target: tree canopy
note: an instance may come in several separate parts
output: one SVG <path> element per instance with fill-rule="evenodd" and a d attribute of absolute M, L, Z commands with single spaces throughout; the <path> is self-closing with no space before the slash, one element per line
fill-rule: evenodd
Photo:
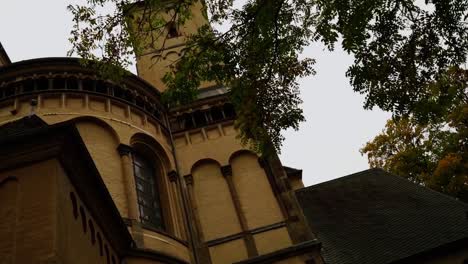
<path fill-rule="evenodd" d="M 468 0 L 237 0 L 204 0 L 205 11 L 211 25 L 229 25 L 227 30 L 219 31 L 207 25 L 201 27 L 197 33 L 189 37 L 185 54 L 177 63 L 175 71 L 168 74 L 163 78 L 169 88 L 164 96 L 169 104 L 186 102 L 194 98 L 197 88 L 202 81 L 213 80 L 229 88 L 231 99 L 237 112 L 236 125 L 244 142 L 261 152 L 267 152 L 270 146 L 279 151 L 283 138 L 280 131 L 289 128 L 297 129 L 300 122 L 304 120 L 297 82 L 298 78 L 313 74 L 314 58 L 302 58 L 300 54 L 304 47 L 315 41 L 324 42 L 331 50 L 338 44 L 355 57 L 354 63 L 347 72 L 354 90 L 366 95 L 365 108 L 371 108 L 376 106 L 394 113 L 395 117 L 411 115 L 413 119 L 425 123 L 443 116 L 452 111 L 457 102 L 466 96 L 466 88 L 453 90 L 435 86 L 454 71 L 461 70 L 466 60 L 468 50 Z M 85 59 L 101 61 L 118 68 L 128 66 L 134 54 L 145 48 L 148 42 L 140 42 L 158 30 L 163 34 L 169 22 L 182 26 L 191 16 L 190 8 L 197 0 L 147 0 L 143 2 L 128 0 L 89 0 L 83 5 L 68 6 L 74 17 L 75 24 L 70 40 L 74 44 L 70 54 L 75 53 Z M 141 17 L 147 26 L 131 33 L 126 11 L 135 4 L 143 4 L 145 10 L 156 11 Z M 115 7 L 114 12 L 105 13 L 98 12 L 101 7 L 109 4 Z M 169 19 L 157 15 L 159 10 L 171 14 Z"/>
<path fill-rule="evenodd" d="M 412 181 L 433 189 L 454 196 L 468 203 L 468 98 L 466 94 L 466 89 L 468 82 L 468 71 L 452 69 L 444 78 L 431 85 L 432 90 L 436 91 L 443 90 L 451 90 L 453 94 L 465 91 L 465 98 L 461 97 L 449 107 L 443 107 L 443 111 L 439 111 L 439 107 L 435 108 L 439 114 L 428 122 L 422 122 L 412 115 L 389 120 L 384 130 L 371 141 L 367 143 L 361 151 L 368 156 L 369 162 L 372 167 L 381 167 L 398 175 L 402 175 Z"/>

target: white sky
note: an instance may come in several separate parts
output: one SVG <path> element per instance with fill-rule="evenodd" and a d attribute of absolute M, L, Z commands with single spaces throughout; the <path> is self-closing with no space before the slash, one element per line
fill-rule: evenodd
<path fill-rule="evenodd" d="M 290 131 L 285 132 L 286 139 L 281 155 L 283 165 L 303 169 L 303 178 L 305 185 L 309 185 L 329 180 L 363 170 L 368 169 L 367 158 L 360 155 L 359 149 L 382 130 L 386 121 L 391 115 L 378 110 L 367 111 L 362 108 L 364 96 L 354 93 L 345 74 L 346 69 L 353 62 L 353 58 L 338 48 L 335 52 L 329 52 L 319 43 L 306 48 L 303 55 L 317 59 L 315 67 L 317 75 L 300 80 L 304 111 L 307 121 L 302 123 L 298 132 Z M 49 0 L 45 1 L 31 0 L 1 0 L 0 5 L 0 40 L 13 62 L 40 57 L 64 57 L 70 47 L 68 39 L 72 24 L 71 16 L 66 9 L 67 4 L 82 2 L 82 0 Z"/>

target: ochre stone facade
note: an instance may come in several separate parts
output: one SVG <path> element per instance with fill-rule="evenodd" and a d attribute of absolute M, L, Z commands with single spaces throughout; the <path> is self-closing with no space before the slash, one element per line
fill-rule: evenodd
<path fill-rule="evenodd" d="M 234 125 L 235 116 L 229 104 L 225 89 L 209 83 L 201 85 L 201 98 L 192 104 L 166 110 L 159 102 L 160 92 L 166 88 L 160 79 L 170 68 L 168 62 L 181 55 L 186 37 L 206 22 L 199 2 L 194 8 L 194 16 L 185 27 L 178 29 L 179 35 L 167 41 L 163 50 L 147 50 L 137 58 L 139 77 L 131 76 L 119 83 L 101 79 L 97 73 L 80 65 L 76 59 L 56 58 L 24 61 L 0 68 L 0 128 L 23 122 L 30 116 L 43 120 L 44 126 L 57 127 L 68 124 L 75 128 L 91 159 L 120 218 L 113 221 L 124 224 L 131 239 L 126 250 L 102 231 L 107 228 L 93 202 L 82 200 L 82 195 L 88 191 L 75 184 L 69 168 L 64 168 L 61 160 L 41 158 L 32 163 L 19 161 L 10 167 L 7 162 L 0 172 L 0 189 L 2 220 L 0 231 L 0 259 L 5 263 L 209 263 L 217 264 L 234 263 L 267 256 L 268 263 L 302 263 L 313 260 L 320 264 L 319 243 L 314 240 L 304 221 L 297 217 L 297 205 L 288 193 L 293 191 L 282 166 L 262 159 L 239 143 Z M 141 156 L 150 163 L 152 177 L 151 184 L 144 184 L 135 162 Z M 162 217 L 155 220 L 145 212 L 147 208 L 158 211 Z M 305 250 L 295 252 L 295 245 L 302 242 L 308 243 Z M 154 194 L 149 206 L 144 192 Z M 286 249 L 295 253 L 275 254 Z M 147 221 L 157 221 L 158 225 L 152 225 Z"/>
<path fill-rule="evenodd" d="M 167 40 L 163 48 L 160 40 L 153 49 L 147 49 L 137 56 L 138 76 L 128 76 L 118 83 L 100 78 L 98 73 L 81 65 L 76 58 L 47 58 L 11 63 L 0 45 L 0 263 L 77 263 L 136 264 L 177 263 L 221 264 L 236 263 L 321 264 L 320 245 L 309 228 L 295 196 L 295 190 L 303 187 L 300 171 L 283 166 L 276 156 L 262 158 L 241 144 L 234 126 L 235 114 L 228 100 L 227 89 L 205 82 L 200 89 L 199 99 L 190 104 L 167 110 L 160 102 L 160 92 L 167 89 L 160 79 L 171 69 L 170 64 L 182 54 L 186 37 L 206 23 L 201 3 L 197 2 L 193 9 L 194 17 L 178 30 L 178 35 Z M 454 263 L 465 256 L 467 252 L 460 252 L 449 258 L 435 258 L 428 263 Z"/>

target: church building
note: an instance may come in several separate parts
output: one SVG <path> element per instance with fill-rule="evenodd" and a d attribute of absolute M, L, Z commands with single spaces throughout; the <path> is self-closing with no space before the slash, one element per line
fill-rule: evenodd
<path fill-rule="evenodd" d="M 168 109 L 160 102 L 161 94 L 166 88 L 161 79 L 171 68 L 171 63 L 182 55 L 186 38 L 207 22 L 197 5 L 190 20 L 181 28 L 167 28 L 168 38 L 137 56 L 137 75 L 130 74 L 118 82 L 102 78 L 94 69 L 83 66 L 77 58 L 43 58 L 12 62 L 0 43 L 0 264 L 30 263 L 59 264 L 98 263 L 107 264 L 229 264 L 280 263 L 305 264 L 468 263 L 468 205 L 377 169 L 370 170 L 317 185 L 304 188 L 301 170 L 284 166 L 276 155 L 264 159 L 239 142 L 234 124 L 237 115 L 229 101 L 228 88 L 212 83 L 204 83 L 199 90 L 198 98 L 191 103 Z"/>

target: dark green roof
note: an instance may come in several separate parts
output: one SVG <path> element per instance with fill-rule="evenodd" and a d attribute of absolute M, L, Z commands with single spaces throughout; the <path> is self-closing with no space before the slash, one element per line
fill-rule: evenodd
<path fill-rule="evenodd" d="M 419 254 L 425 254 L 449 244 L 456 244 L 461 241 L 467 242 L 468 234 L 468 221 L 467 217 L 468 205 L 445 195 L 412 183 L 401 177 L 390 174 L 380 169 L 368 170 L 298 190 L 296 195 L 311 228 L 321 242 L 325 261 L 330 264 L 377 264 L 392 263 L 406 259 Z"/>

